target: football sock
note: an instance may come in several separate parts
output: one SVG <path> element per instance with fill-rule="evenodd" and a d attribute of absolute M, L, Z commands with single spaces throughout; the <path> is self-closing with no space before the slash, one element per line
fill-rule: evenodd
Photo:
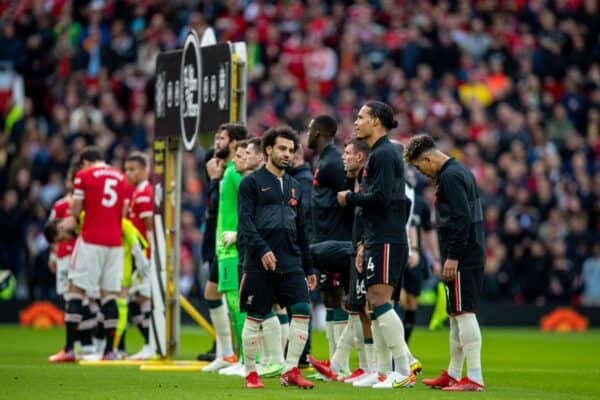
<path fill-rule="evenodd" d="M 408 345 L 415 323 L 416 319 L 416 311 L 412 310 L 405 310 L 404 314 L 404 318 L 403 323 L 404 321 L 405 335 L 405 341 Z"/>
<path fill-rule="evenodd" d="M 82 304 L 82 320 L 79 326 L 79 334 L 82 346 L 88 349 L 90 348 L 85 346 L 92 346 L 93 344 L 92 337 L 93 331 L 97 324 L 96 319 L 96 315 L 92 311 L 86 298 Z"/>
<path fill-rule="evenodd" d="M 373 340 L 372 338 L 365 338 L 364 341 L 365 357 L 366 355 L 367 365 L 366 370 L 369 372 L 377 372 L 377 360 Z"/>
<path fill-rule="evenodd" d="M 237 290 L 233 290 L 231 291 L 225 292 L 225 297 L 227 301 L 227 305 L 229 309 L 233 328 L 235 336 L 236 343 L 239 348 L 239 354 L 243 354 L 242 347 L 242 332 L 244 323 L 246 318 L 246 314 L 240 311 L 239 302 L 239 294 Z"/>
<path fill-rule="evenodd" d="M 242 334 L 244 358 L 246 373 L 247 374 L 256 370 L 256 356 L 260 332 L 260 328 L 262 321 L 258 316 L 253 316 L 247 315 Z"/>
<path fill-rule="evenodd" d="M 67 334 L 66 337 L 65 351 L 69 351 L 73 350 L 74 344 L 79 337 L 79 325 L 82 320 L 82 305 L 83 295 L 76 293 L 69 293 L 65 295 L 66 304 L 65 307 L 65 317 Z"/>
<path fill-rule="evenodd" d="M 298 366 L 299 360 L 305 346 L 308 336 L 310 317 L 310 307 L 307 303 L 293 304 L 290 308 L 292 315 L 290 327 L 290 334 L 287 353 L 285 361 L 285 370 L 287 371 Z"/>
<path fill-rule="evenodd" d="M 272 316 L 262 321 L 262 330 L 266 351 L 269 356 L 269 360 L 277 363 L 282 364 L 284 360 L 283 349 L 280 345 L 282 343 L 281 336 L 281 327 L 277 317 L 274 313 Z"/>
<path fill-rule="evenodd" d="M 404 338 L 404 331 L 402 322 L 399 317 L 390 304 L 384 304 L 375 308 L 374 312 L 377 316 L 376 320 L 379 326 L 379 329 L 387 347 L 392 355 L 394 363 L 394 370 L 400 373 L 404 376 L 410 375 L 410 370 L 408 356 L 408 350 Z"/>
<path fill-rule="evenodd" d="M 359 367 L 366 370 L 368 366 L 368 361 L 366 355 L 362 325 L 359 313 L 349 313 L 349 321 L 348 323 L 351 327 L 353 331 L 354 345 L 357 350 L 358 359 L 359 363 Z"/>
<path fill-rule="evenodd" d="M 118 310 L 116 302 L 116 296 L 110 295 L 103 298 L 101 302 L 101 306 L 102 312 L 104 316 L 104 326 L 106 338 L 106 343 L 104 351 L 104 354 L 107 354 L 113 351 L 113 347 L 116 329 L 118 322 Z"/>
<path fill-rule="evenodd" d="M 392 358 L 378 323 L 376 315 L 373 312 L 371 315 L 371 326 L 373 343 L 375 352 L 376 366 L 376 371 L 382 373 L 386 373 L 392 370 Z"/>
<path fill-rule="evenodd" d="M 233 348 L 231 336 L 231 330 L 227 313 L 227 308 L 221 300 L 208 300 L 209 312 L 217 337 L 223 359 L 233 355 Z"/>
<path fill-rule="evenodd" d="M 328 345 L 328 357 L 330 360 L 335 352 L 336 348 L 335 336 L 334 329 L 334 309 L 328 308 L 326 310 L 326 324 L 325 322 L 326 337 Z"/>
<path fill-rule="evenodd" d="M 482 340 L 480 328 L 475 314 L 470 313 L 459 315 L 455 317 L 458 326 L 459 335 L 467 365 L 467 377 L 473 381 L 483 385 L 483 381 L 481 365 L 481 352 Z"/>
<path fill-rule="evenodd" d="M 288 341 L 290 330 L 289 321 L 289 317 L 286 312 L 286 314 L 277 314 L 277 318 L 278 317 L 281 330 L 281 336 L 282 350 L 284 354 Z"/>
<path fill-rule="evenodd" d="M 149 344 L 149 329 L 151 318 L 152 311 L 151 304 L 151 300 L 144 300 L 140 307 L 142 315 L 142 319 L 140 325 L 138 325 L 140 331 L 144 339 L 144 344 Z"/>
<path fill-rule="evenodd" d="M 450 331 L 449 335 L 450 355 L 450 360 L 448 368 L 448 374 L 453 378 L 457 380 L 461 378 L 462 374 L 462 370 L 465 358 L 464 352 L 460 342 L 459 329 L 458 324 L 455 317 L 450 317 Z"/>
<path fill-rule="evenodd" d="M 336 350 L 331 360 L 332 369 L 336 372 L 343 371 L 349 371 L 349 357 L 355 342 L 354 328 L 352 327 L 353 320 L 345 322 L 344 328 L 337 342 Z M 335 327 L 340 326 L 337 323 Z"/>

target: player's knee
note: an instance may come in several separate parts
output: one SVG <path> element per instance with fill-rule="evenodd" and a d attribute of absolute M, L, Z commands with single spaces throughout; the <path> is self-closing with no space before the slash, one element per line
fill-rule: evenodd
<path fill-rule="evenodd" d="M 386 287 L 386 285 L 375 285 L 368 288 L 367 293 L 367 297 L 368 301 L 372 308 L 375 308 L 389 302 L 391 298 L 391 287 Z"/>
<path fill-rule="evenodd" d="M 299 302 L 301 303 L 296 303 L 292 305 L 289 307 L 291 312 L 292 316 L 296 315 L 303 316 L 310 316 L 310 307 L 308 303 L 306 302 Z"/>
<path fill-rule="evenodd" d="M 205 299 L 210 300 L 220 300 L 222 295 L 218 292 L 216 283 L 208 281 L 206 284 L 204 294 Z"/>

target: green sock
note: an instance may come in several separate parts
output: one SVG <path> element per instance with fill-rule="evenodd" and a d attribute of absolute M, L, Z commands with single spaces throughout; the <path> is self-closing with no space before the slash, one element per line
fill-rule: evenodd
<path fill-rule="evenodd" d="M 118 348 L 118 347 L 127 325 L 128 313 L 128 302 L 127 298 L 117 298 L 116 301 L 118 312 L 118 323 L 116 328 L 114 348 Z"/>
<path fill-rule="evenodd" d="M 436 301 L 430 322 L 429 327 L 430 330 L 436 330 L 442 327 L 445 321 L 448 317 L 447 311 L 446 309 L 447 305 L 446 301 L 446 290 L 444 282 L 439 282 L 437 286 L 437 297 Z"/>
<path fill-rule="evenodd" d="M 246 313 L 241 313 L 239 306 L 239 298 L 238 291 L 227 291 L 225 295 L 229 309 L 233 327 L 233 331 L 236 343 L 239 349 L 240 359 L 243 359 L 242 338 L 242 334 L 245 318 L 246 320 Z"/>

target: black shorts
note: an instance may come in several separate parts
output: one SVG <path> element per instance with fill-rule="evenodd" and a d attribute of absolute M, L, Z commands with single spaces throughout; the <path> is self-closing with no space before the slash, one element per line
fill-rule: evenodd
<path fill-rule="evenodd" d="M 326 290 L 339 287 L 348 287 L 348 281 L 349 266 L 351 257 L 354 253 L 351 241 L 339 241 L 331 240 L 310 245 L 310 251 L 313 261 L 313 266 L 320 272 L 319 281 L 319 290 Z"/>
<path fill-rule="evenodd" d="M 411 268 L 407 265 L 404 271 L 403 277 L 402 288 L 410 295 L 417 297 L 420 295 L 422 286 L 423 276 L 423 272 L 422 267 L 420 262 L 419 264 L 413 268 Z"/>
<path fill-rule="evenodd" d="M 366 302 L 366 290 L 364 270 L 360 273 L 356 270 L 355 265 L 355 258 L 351 256 L 351 261 L 349 277 L 349 286 L 347 291 L 348 295 L 348 304 L 350 311 L 358 312 L 365 306 Z"/>
<path fill-rule="evenodd" d="M 407 244 L 389 243 L 379 244 L 367 247 L 365 245 L 364 254 L 364 262 L 366 278 L 366 287 L 368 288 L 376 284 L 385 284 L 393 286 L 401 286 L 403 272 L 407 262 L 408 254 L 408 249 Z"/>
<path fill-rule="evenodd" d="M 445 282 L 446 286 L 447 302 L 447 314 L 452 315 L 469 312 L 475 312 L 477 307 L 481 291 L 483 278 L 483 268 L 474 268 L 472 269 L 459 269 L 456 278 L 451 282 Z"/>
<path fill-rule="evenodd" d="M 267 271 L 249 271 L 243 273 L 240 285 L 240 309 L 244 312 L 252 313 L 260 315 L 265 315 L 270 312 L 274 303 L 278 304 L 282 307 L 287 307 L 296 303 L 309 302 L 309 294 L 308 285 L 303 271 L 296 272 L 282 273 Z"/>
<path fill-rule="evenodd" d="M 209 274 L 208 281 L 218 284 L 219 278 L 219 273 L 218 262 L 216 257 L 214 257 L 211 261 L 209 265 Z"/>

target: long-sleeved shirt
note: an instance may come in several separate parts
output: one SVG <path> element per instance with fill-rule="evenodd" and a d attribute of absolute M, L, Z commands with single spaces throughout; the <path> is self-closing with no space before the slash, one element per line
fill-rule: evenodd
<path fill-rule="evenodd" d="M 345 241 L 351 239 L 352 222 L 347 219 L 347 215 L 343 208 L 337 203 L 337 193 L 345 189 L 346 177 L 340 152 L 337 149 L 334 144 L 329 144 L 321 153 L 317 167 L 314 174 L 311 201 L 311 210 L 313 233 L 313 242 L 316 243 L 327 240 L 336 240 Z"/>
<path fill-rule="evenodd" d="M 302 196 L 299 183 L 286 173 L 280 179 L 263 167 L 243 179 L 239 188 L 238 214 L 239 218 L 238 231 L 238 237 L 242 236 L 245 241 L 244 271 L 263 271 L 261 257 L 272 250 L 277 260 L 275 272 L 284 273 L 288 272 L 303 271 L 307 276 L 313 273 L 306 231 L 305 221 L 302 214 Z"/>
<path fill-rule="evenodd" d="M 217 220 L 216 239 L 216 245 L 217 259 L 220 260 L 238 257 L 237 246 L 224 246 L 222 239 L 223 233 L 227 231 L 237 231 L 238 223 L 238 190 L 242 177 L 235 169 L 233 161 L 229 161 L 226 165 L 221 183 L 219 195 L 219 204 Z"/>
<path fill-rule="evenodd" d="M 485 263 L 485 237 L 483 223 L 483 212 L 478 190 L 474 176 L 465 166 L 451 157 L 441 168 L 437 176 L 436 201 L 436 219 L 442 263 L 447 259 L 458 260 L 458 269 L 475 268 L 483 268 Z"/>
<path fill-rule="evenodd" d="M 364 169 L 362 179 L 362 192 L 348 193 L 346 197 L 347 204 L 361 207 L 361 222 L 363 226 L 362 239 L 363 244 L 367 247 L 384 243 L 395 243 L 404 244 L 408 242 L 404 222 L 407 218 L 408 208 L 405 193 L 404 164 L 398 152 L 387 136 L 383 136 L 373 145 Z"/>

